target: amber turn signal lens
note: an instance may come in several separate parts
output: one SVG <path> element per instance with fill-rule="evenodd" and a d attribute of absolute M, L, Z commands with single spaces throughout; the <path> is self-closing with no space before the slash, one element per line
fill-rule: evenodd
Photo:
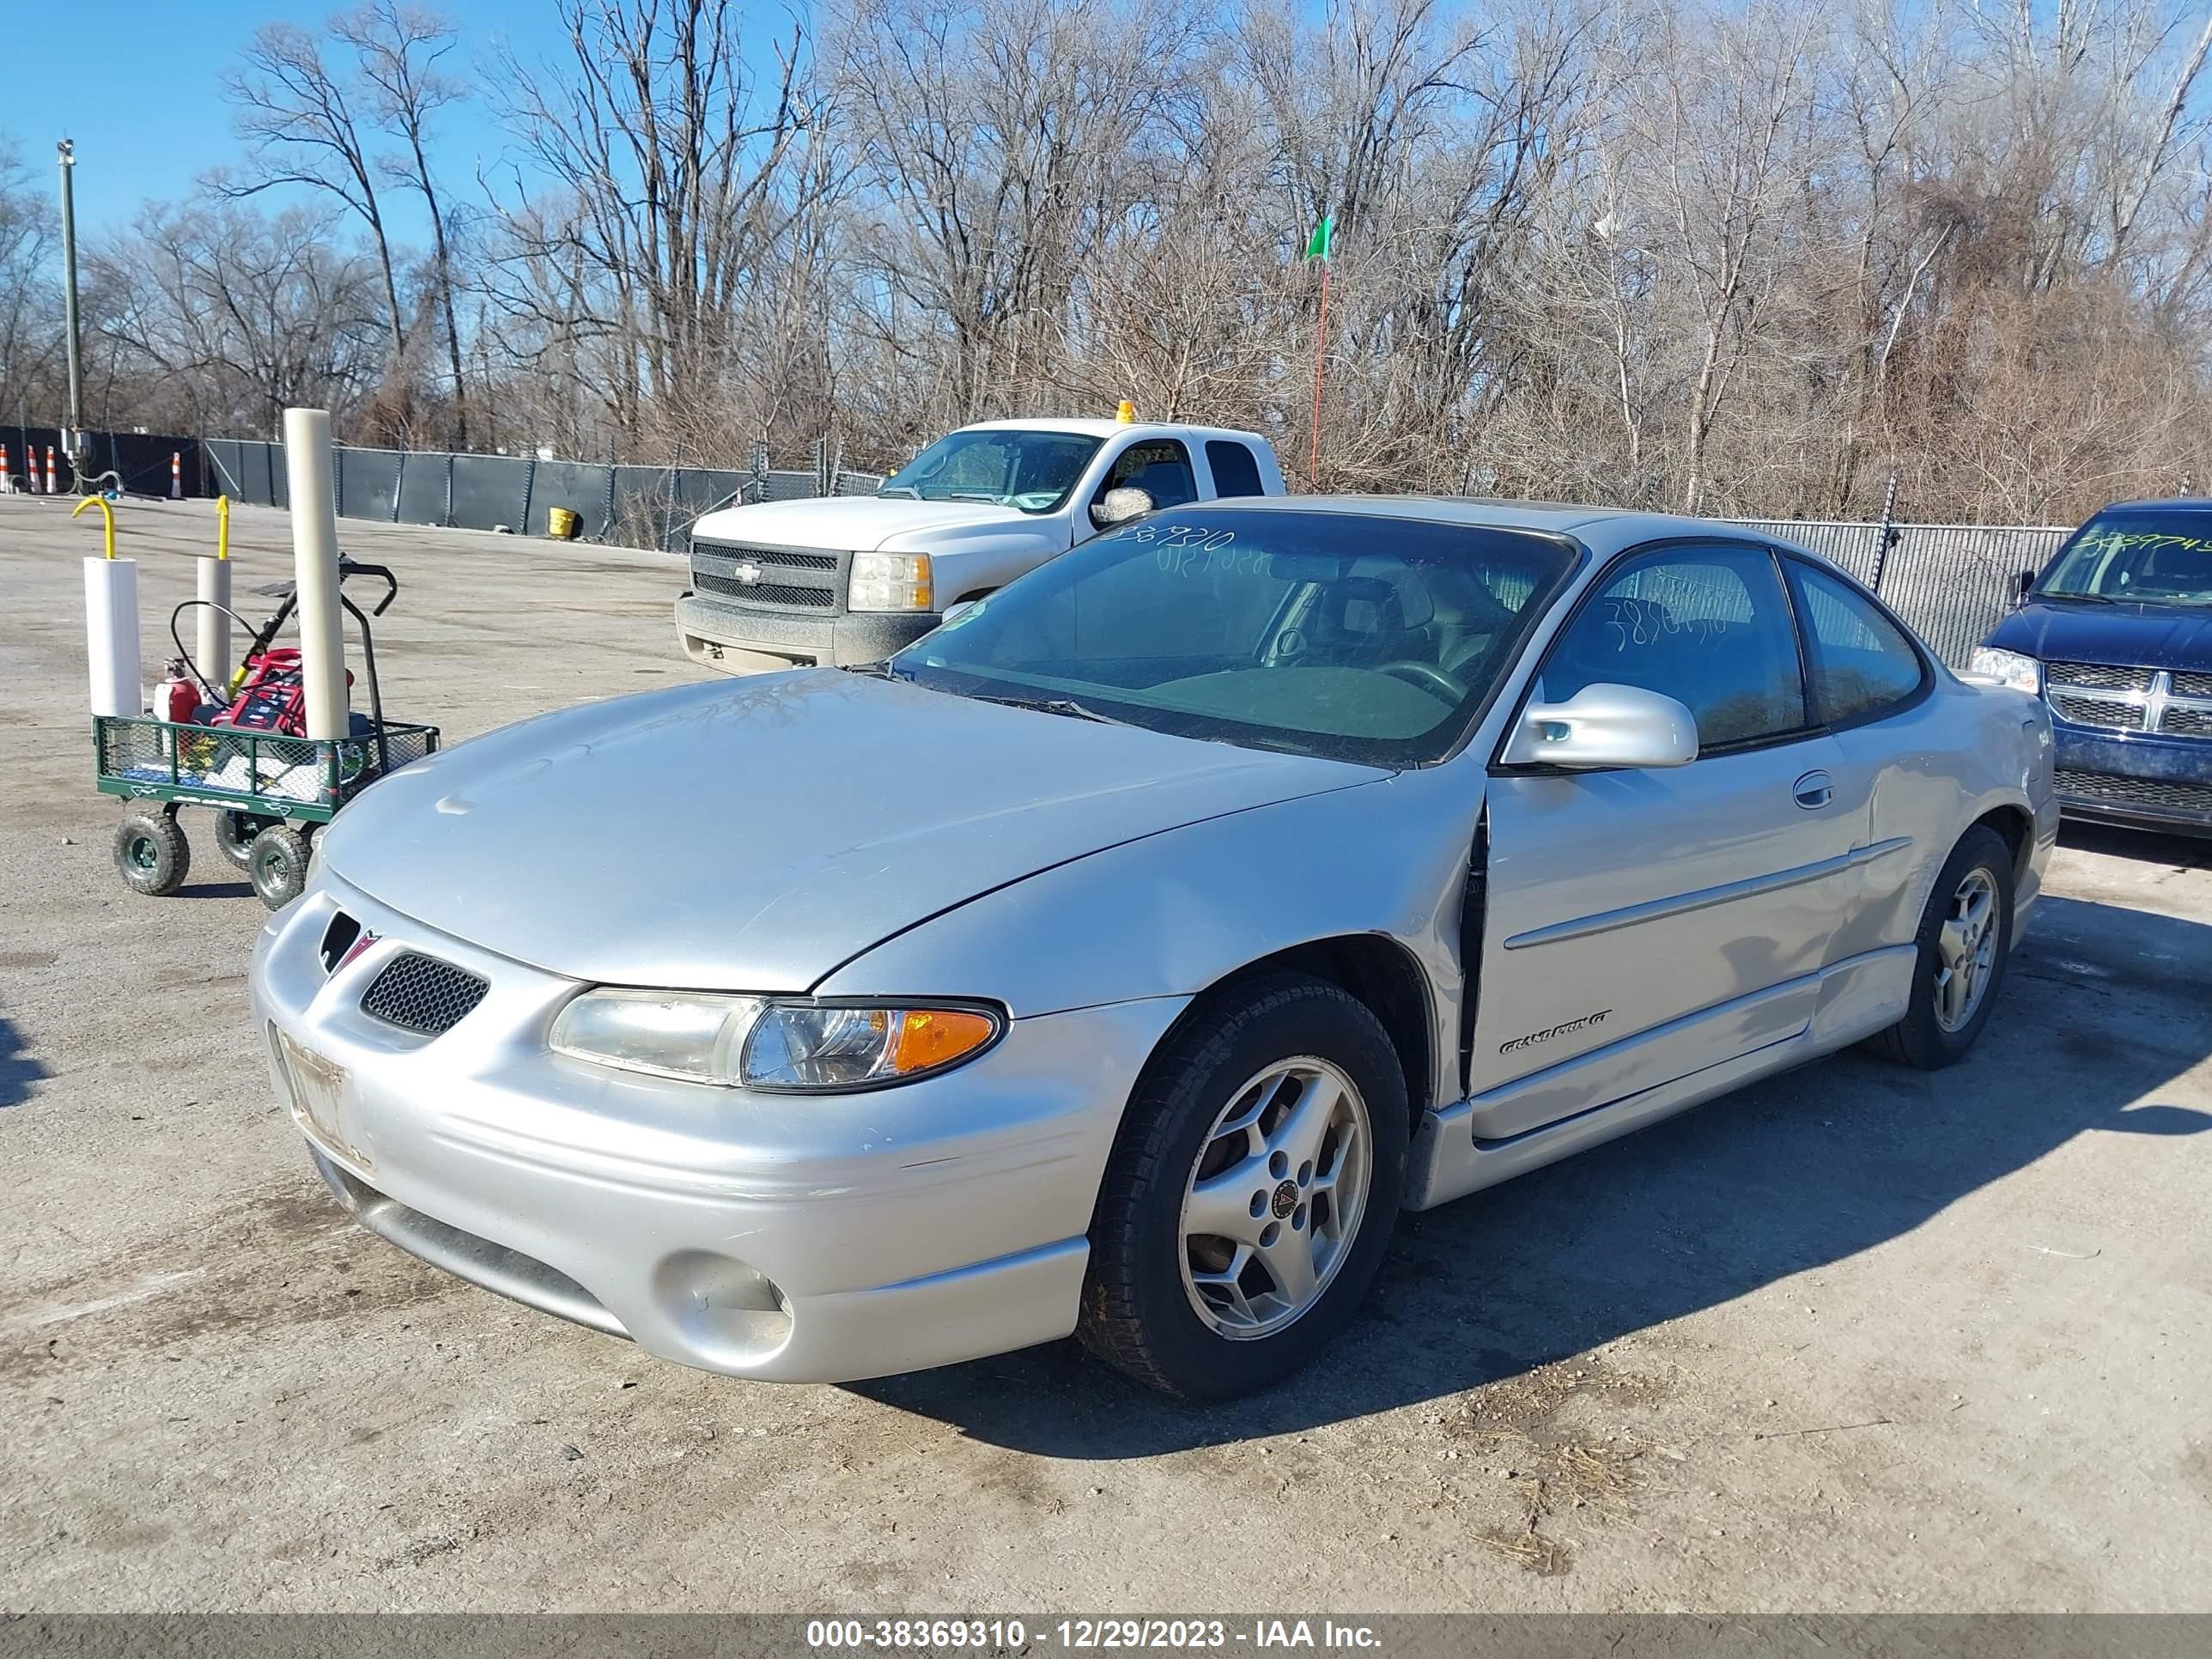
<path fill-rule="evenodd" d="M 965 1010 L 908 1009 L 903 1013 L 890 1071 L 901 1076 L 934 1069 L 953 1061 L 988 1042 L 995 1034 L 996 1024 L 985 1015 Z"/>

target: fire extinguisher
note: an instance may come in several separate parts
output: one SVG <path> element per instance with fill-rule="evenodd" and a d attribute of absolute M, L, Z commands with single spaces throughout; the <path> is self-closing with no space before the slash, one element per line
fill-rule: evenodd
<path fill-rule="evenodd" d="M 175 723 L 191 723 L 201 701 L 199 689 L 188 675 L 185 663 L 180 659 L 173 659 L 167 665 L 165 678 L 157 688 L 154 708 L 155 718 Z"/>

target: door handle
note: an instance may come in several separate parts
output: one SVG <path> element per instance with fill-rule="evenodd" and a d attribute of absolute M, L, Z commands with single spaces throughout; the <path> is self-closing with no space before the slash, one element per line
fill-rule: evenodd
<path fill-rule="evenodd" d="M 1824 808 L 1831 803 L 1833 794 L 1832 779 L 1826 771 L 1814 770 L 1799 777 L 1792 786 L 1793 797 L 1799 807 L 1810 811 Z"/>

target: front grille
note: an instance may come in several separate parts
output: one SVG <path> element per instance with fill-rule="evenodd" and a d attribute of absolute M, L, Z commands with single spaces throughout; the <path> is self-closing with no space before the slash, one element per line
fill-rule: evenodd
<path fill-rule="evenodd" d="M 2142 729 L 2142 698 L 2151 687 L 2150 670 L 2066 662 L 2051 662 L 2046 668 L 2047 693 L 2052 708 L 2058 716 L 2072 724 L 2122 730 Z"/>
<path fill-rule="evenodd" d="M 2194 737 L 2212 737 L 2212 706 L 2202 707 L 2168 705 L 2160 729 L 2163 734 Z"/>
<path fill-rule="evenodd" d="M 694 572 L 695 590 L 757 603 L 825 610 L 834 605 L 836 596 L 831 591 L 763 582 L 749 584 L 708 572 Z"/>
<path fill-rule="evenodd" d="M 2158 811 L 2212 817 L 2212 785 L 2179 782 L 2063 769 L 2055 774 L 2056 787 L 2061 797 L 2095 805 L 2121 808 L 2139 807 Z"/>
<path fill-rule="evenodd" d="M 781 609 L 823 611 L 841 609 L 844 593 L 847 555 L 769 547 L 695 542 L 690 554 L 693 588 L 700 594 L 753 605 Z"/>
<path fill-rule="evenodd" d="M 2212 672 L 2176 672 L 2172 676 L 2172 695 L 2179 697 L 2212 699 Z"/>
<path fill-rule="evenodd" d="M 422 1035 L 437 1036 L 451 1029 L 477 1006 L 489 989 L 487 981 L 459 967 L 417 952 L 406 951 L 395 957 L 382 969 L 361 998 L 363 1012 L 385 1023 Z"/>

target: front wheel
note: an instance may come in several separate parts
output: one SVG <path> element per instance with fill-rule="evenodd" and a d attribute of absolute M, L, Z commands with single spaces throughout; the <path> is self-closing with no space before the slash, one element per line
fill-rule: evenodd
<path fill-rule="evenodd" d="M 2002 836 L 1986 826 L 1977 825 L 1962 838 L 1936 878 L 1917 936 L 1917 952 L 1911 1000 L 1904 1019 L 1871 1041 L 1876 1053 L 1921 1069 L 1940 1069 L 1964 1058 L 1988 1022 L 2002 981 L 2011 946 L 2014 879 L 2012 852 Z"/>
<path fill-rule="evenodd" d="M 113 844 L 113 860 L 118 872 L 133 890 L 146 896 L 164 896 L 179 890 L 187 878 L 190 867 L 190 845 L 173 811 L 134 811 L 120 823 Z"/>
<path fill-rule="evenodd" d="M 1395 1223 L 1403 1186 L 1410 1115 L 1401 1066 L 1374 1013 L 1340 988 L 1300 976 L 1277 975 L 1204 1006 L 1151 1065 L 1133 1097 L 1095 1217 L 1079 1335 L 1093 1352 L 1148 1386 L 1198 1400 L 1225 1400 L 1267 1386 L 1308 1364 L 1349 1320 L 1371 1280 Z"/>
<path fill-rule="evenodd" d="M 309 845 L 303 833 L 279 821 L 262 830 L 250 844 L 247 872 L 254 891 L 270 910 L 275 911 L 301 895 L 307 883 L 310 858 Z"/>

